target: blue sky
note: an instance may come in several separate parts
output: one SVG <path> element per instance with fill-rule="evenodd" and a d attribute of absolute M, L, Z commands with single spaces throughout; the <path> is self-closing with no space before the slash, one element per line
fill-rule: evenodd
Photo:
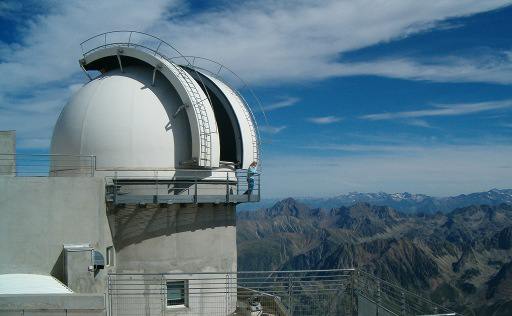
<path fill-rule="evenodd" d="M 18 150 L 22 152 L 47 152 L 54 122 L 69 96 L 86 81 L 77 64 L 80 54 L 79 42 L 92 35 L 113 29 L 131 29 L 149 32 L 172 43 L 184 54 L 205 56 L 220 61 L 248 80 L 261 99 L 269 119 L 268 126 L 262 120 L 264 189 L 267 196 L 327 196 L 354 191 L 416 192 L 437 195 L 447 195 L 512 186 L 512 1 L 372 1 L 368 0 L 334 1 L 186 1 L 161 0 L 145 3 L 134 1 L 0 1 L 0 70 L 4 75 L 0 80 L 0 129 L 18 130 Z"/>

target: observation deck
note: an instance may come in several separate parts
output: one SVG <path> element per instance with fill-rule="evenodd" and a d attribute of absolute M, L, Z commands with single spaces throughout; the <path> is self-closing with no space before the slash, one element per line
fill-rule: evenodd
<path fill-rule="evenodd" d="M 87 155 L 23 154 L 0 154 L 0 176 L 33 177 L 104 177 L 106 201 L 115 205 L 126 204 L 143 204 L 216 203 L 235 204 L 247 202 L 259 202 L 261 189 L 260 174 L 252 174 L 252 190 L 249 190 L 249 182 L 247 178 L 247 170 L 243 169 L 226 168 L 226 170 L 172 169 L 148 170 L 110 170 L 97 168 L 95 156 Z"/>

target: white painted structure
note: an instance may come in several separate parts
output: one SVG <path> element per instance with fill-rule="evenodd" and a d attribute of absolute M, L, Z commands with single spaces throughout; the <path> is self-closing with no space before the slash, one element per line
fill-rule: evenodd
<path fill-rule="evenodd" d="M 72 98 L 61 114 L 54 129 L 51 147 L 52 154 L 85 155 L 96 155 L 96 170 L 116 171 L 169 170 L 194 167 L 212 169 L 221 167 L 221 160 L 235 164 L 241 168 L 246 168 L 254 161 L 259 161 L 258 142 L 255 124 L 244 100 L 231 88 L 219 79 L 207 74 L 199 74 L 195 69 L 180 66 L 159 55 L 134 47 L 113 46 L 97 50 L 85 56 L 81 63 L 84 68 L 105 72 L 81 88 Z M 221 100 L 221 105 L 215 107 L 210 96 L 212 92 Z M 237 150 L 234 155 L 224 154 L 232 145 Z M 218 122 L 226 113 L 230 120 L 223 120 L 220 129 Z M 220 138 L 226 140 L 222 147 Z M 230 145 L 230 139 L 237 143 Z"/>
<path fill-rule="evenodd" d="M 65 294 L 74 293 L 70 289 L 53 277 L 48 275 L 28 274 L 0 274 L 0 295 L 5 294 Z"/>

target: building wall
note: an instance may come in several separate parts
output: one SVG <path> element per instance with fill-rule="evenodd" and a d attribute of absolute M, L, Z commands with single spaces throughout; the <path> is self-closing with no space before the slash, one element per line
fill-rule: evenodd
<path fill-rule="evenodd" d="M 237 254 L 236 247 L 235 205 L 215 204 L 175 204 L 162 207 L 152 204 L 144 207 L 136 206 L 130 206 L 114 208 L 109 211 L 109 219 L 112 230 L 116 252 L 116 268 L 118 272 L 147 272 L 151 273 L 174 272 L 203 272 L 236 271 Z"/>
<path fill-rule="evenodd" d="M 111 235 L 106 215 L 105 206 L 104 180 L 100 178 L 86 177 L 0 177 L 0 254 L 0 274 L 7 273 L 23 273 L 52 275 L 65 283 L 64 276 L 64 244 L 89 244 L 105 255 L 106 247 L 112 245 Z M 84 293 L 104 293 L 106 270 L 91 272 L 82 280 L 76 280 L 78 285 L 71 290 Z M 79 271 L 86 270 L 90 262 L 84 262 L 82 266 L 76 266 Z"/>
<path fill-rule="evenodd" d="M 150 204 L 143 206 L 128 205 L 109 210 L 109 218 L 113 233 L 116 252 L 116 271 L 122 273 L 169 273 L 162 276 L 164 280 L 158 275 L 130 276 L 131 283 L 141 285 L 131 288 L 137 288 L 132 295 L 114 295 L 112 299 L 114 315 L 137 315 L 150 310 L 152 315 L 219 315 L 233 313 L 236 308 L 236 290 L 227 294 L 219 292 L 219 284 L 230 284 L 231 288 L 236 288 L 236 279 L 222 279 L 225 275 L 207 273 L 212 272 L 237 271 L 237 263 L 235 209 L 234 205 L 216 204 L 179 204 L 167 205 Z M 166 299 L 160 284 L 171 280 L 187 280 L 190 291 L 186 294 L 186 307 L 178 308 L 165 308 Z M 129 293 L 115 282 L 113 293 Z M 139 289 L 145 289 L 144 293 Z"/>

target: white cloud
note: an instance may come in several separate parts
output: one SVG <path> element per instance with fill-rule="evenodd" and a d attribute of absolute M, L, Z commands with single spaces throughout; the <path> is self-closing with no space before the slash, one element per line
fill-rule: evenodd
<path fill-rule="evenodd" d="M 148 2 L 134 0 L 92 1 L 54 1 L 43 4 L 37 3 L 37 14 L 25 14 L 31 10 L 22 9 L 24 19 L 16 19 L 19 36 L 15 43 L 0 42 L 0 92 L 3 107 L 0 111 L 1 120 L 19 131 L 20 137 L 33 137 L 33 142 L 27 139 L 25 143 L 42 144 L 39 138 L 48 139 L 60 109 L 73 89 L 64 90 L 62 87 L 78 84 L 82 77 L 77 61 L 81 55 L 79 43 L 89 36 L 109 30 L 130 29 L 152 33 L 172 43 L 186 54 L 201 55 L 215 59 L 230 67 L 249 81 L 265 85 L 279 84 L 285 81 L 306 81 L 346 75 L 368 74 L 424 80 L 457 81 L 479 81 L 509 83 L 512 77 L 509 63 L 483 66 L 472 60 L 446 60 L 436 65 L 426 65 L 413 60 L 380 60 L 354 64 L 343 64 L 338 60 L 345 52 L 396 39 L 443 25 L 445 18 L 464 16 L 498 8 L 512 2 L 495 0 L 481 1 L 414 1 L 400 0 L 375 2 L 370 0 L 313 2 L 309 1 L 279 1 L 265 0 L 227 3 L 223 6 L 194 14 L 181 0 L 159 0 Z M 21 10 L 10 2 L 2 5 L 9 16 Z M 19 105 L 34 111 L 25 112 L 15 108 Z M 45 94 L 43 99 L 34 96 Z M 34 4 L 21 3 L 27 7 Z M 4 109 L 8 103 L 11 109 Z"/>
<path fill-rule="evenodd" d="M 343 63 L 331 64 L 325 71 L 326 75 L 333 76 L 371 75 L 402 79 L 431 81 L 440 82 L 482 82 L 508 85 L 512 84 L 512 59 L 509 55 L 509 52 L 501 52 L 501 56 L 497 54 L 479 57 L 464 58 L 458 57 L 448 57 L 435 60 L 420 61 L 404 58 L 397 58 L 379 59 L 366 62 L 350 63 Z"/>
<path fill-rule="evenodd" d="M 105 31 L 116 29 L 129 29 L 146 30 L 158 20 L 169 17 L 168 9 L 172 4 L 178 9 L 182 5 L 177 1 L 161 0 L 144 3 L 134 0 L 120 1 L 55 2 L 47 5 L 53 7 L 48 13 L 29 16 L 24 13 L 30 19 L 18 27 L 21 31 L 17 42 L 8 44 L 0 41 L 0 72 L 5 75 L 0 76 L 0 125 L 2 129 L 17 129 L 18 147 L 34 147 L 47 148 L 49 143 L 54 124 L 60 111 L 68 98 L 85 81 L 85 77 L 81 72 L 77 62 L 80 57 L 80 42 L 90 36 Z M 12 8 L 9 14 L 19 13 L 20 8 L 18 4 Z M 32 4 L 23 2 L 22 9 L 26 11 Z"/>
<path fill-rule="evenodd" d="M 443 116 L 455 116 L 472 114 L 487 111 L 512 108 L 512 100 L 503 100 L 501 101 L 494 101 L 473 103 L 453 104 L 439 104 L 434 108 L 423 110 L 396 112 L 391 112 L 365 115 L 360 117 L 360 118 L 368 120 L 389 120 L 398 119 Z"/>
<path fill-rule="evenodd" d="M 295 97 L 289 97 L 263 107 L 263 110 L 267 112 L 272 111 L 278 109 L 294 106 L 296 103 L 300 101 L 300 99 Z"/>
<path fill-rule="evenodd" d="M 266 158 L 262 178 L 262 186 L 263 194 L 268 197 L 301 196 L 328 196 L 355 191 L 370 192 L 386 191 L 391 192 L 413 192 L 444 196 L 449 195 L 487 190 L 496 187 L 512 187 L 512 166 L 510 159 L 512 152 L 512 145 L 478 144 L 476 145 L 462 145 L 416 146 L 377 148 L 387 150 L 384 154 L 356 155 L 341 155 L 336 157 L 314 156 L 274 156 Z M 371 148 L 358 148 L 365 151 Z"/>
<path fill-rule="evenodd" d="M 343 53 L 400 38 L 446 24 L 443 19 L 464 16 L 501 7 L 512 1 L 408 1 L 404 0 L 386 1 L 361 0 L 357 1 L 324 1 L 320 3 L 308 1 L 267 1 L 263 0 L 231 5 L 228 9 L 208 12 L 182 20 L 178 19 L 161 23 L 156 28 L 167 34 L 175 34 L 173 41 L 186 53 L 201 53 L 228 65 L 247 79 L 264 84 L 275 84 L 284 80 L 295 81 L 313 80 L 336 76 L 370 74 L 423 80 L 504 81 L 510 82 L 510 68 L 499 66 L 484 69 L 473 60 L 446 59 L 437 64 L 427 64 L 405 59 L 381 60 L 353 64 L 340 62 Z"/>
<path fill-rule="evenodd" d="M 342 119 L 341 117 L 331 116 L 326 116 L 322 117 L 314 117 L 308 118 L 308 122 L 309 121 L 313 123 L 322 125 L 335 123 L 341 121 Z"/>

